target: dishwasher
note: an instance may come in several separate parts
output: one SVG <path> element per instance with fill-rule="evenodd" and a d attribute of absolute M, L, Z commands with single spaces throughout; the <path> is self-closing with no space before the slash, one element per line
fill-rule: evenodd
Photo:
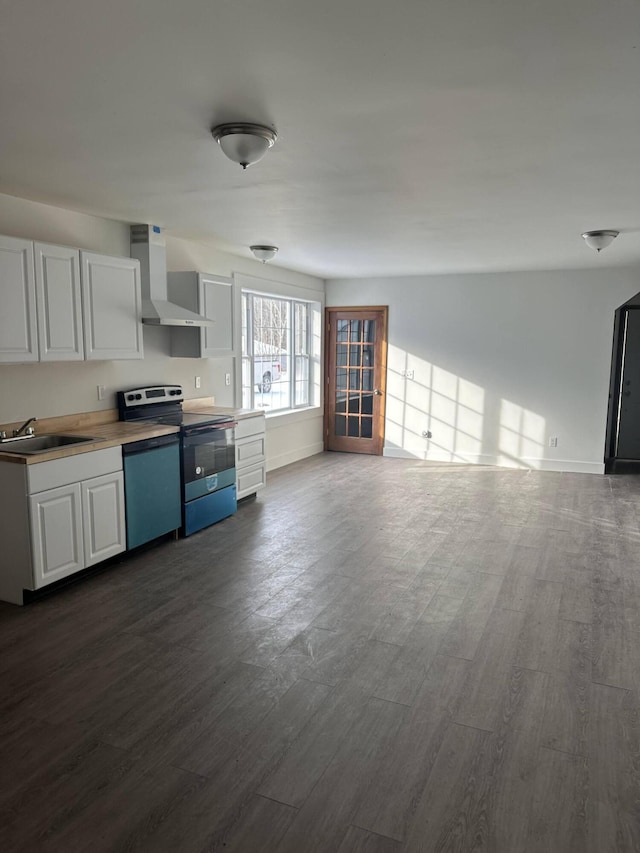
<path fill-rule="evenodd" d="M 182 524 L 181 505 L 180 442 L 177 433 L 129 443 L 122 445 L 124 477 L 127 550 L 135 548 L 165 534 L 178 530 Z"/>

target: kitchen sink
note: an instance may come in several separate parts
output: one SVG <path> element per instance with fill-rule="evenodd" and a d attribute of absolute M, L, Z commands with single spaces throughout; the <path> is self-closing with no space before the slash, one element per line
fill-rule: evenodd
<path fill-rule="evenodd" d="M 47 452 L 55 449 L 100 441 L 100 438 L 76 435 L 61 435 L 53 434 L 51 435 L 25 436 L 0 442 L 0 453 L 34 454 Z"/>

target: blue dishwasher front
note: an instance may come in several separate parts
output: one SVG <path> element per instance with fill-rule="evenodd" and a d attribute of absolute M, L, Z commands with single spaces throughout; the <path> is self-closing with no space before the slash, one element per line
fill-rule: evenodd
<path fill-rule="evenodd" d="M 125 486 L 125 507 L 128 550 L 135 548 L 169 532 L 179 529 L 182 523 L 181 508 L 180 447 L 178 435 L 169 435 L 123 445 L 123 462 Z"/>

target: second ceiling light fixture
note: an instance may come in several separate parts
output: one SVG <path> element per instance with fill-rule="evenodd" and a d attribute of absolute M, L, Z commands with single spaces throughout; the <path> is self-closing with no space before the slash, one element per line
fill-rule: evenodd
<path fill-rule="evenodd" d="M 272 147 L 277 139 L 276 131 L 264 125 L 238 122 L 218 125 L 212 128 L 211 133 L 227 157 L 242 166 L 243 170 L 257 162 L 262 158 L 268 149 Z"/>
<path fill-rule="evenodd" d="M 277 139 L 276 131 L 264 125 L 238 122 L 218 125 L 212 128 L 211 133 L 220 146 L 223 152 L 228 158 L 242 166 L 243 170 L 259 161 L 273 145 Z M 278 251 L 278 247 L 267 245 L 251 245 L 250 249 L 256 258 L 264 263 L 272 259 Z"/>

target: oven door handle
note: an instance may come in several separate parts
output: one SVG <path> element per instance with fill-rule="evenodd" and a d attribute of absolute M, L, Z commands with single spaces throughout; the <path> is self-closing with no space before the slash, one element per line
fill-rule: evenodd
<path fill-rule="evenodd" d="M 183 434 L 185 438 L 189 438 L 191 436 L 200 436 L 220 430 L 224 430 L 233 428 L 238 424 L 233 421 L 228 421 L 228 422 L 183 428 Z"/>
<path fill-rule="evenodd" d="M 189 427 L 183 428 L 182 433 L 184 440 L 188 442 L 191 438 L 199 440 L 206 439 L 207 437 L 214 438 L 215 434 L 223 430 L 232 429 L 237 425 L 235 421 L 226 421 L 221 424 L 208 424 L 196 427 Z"/>

